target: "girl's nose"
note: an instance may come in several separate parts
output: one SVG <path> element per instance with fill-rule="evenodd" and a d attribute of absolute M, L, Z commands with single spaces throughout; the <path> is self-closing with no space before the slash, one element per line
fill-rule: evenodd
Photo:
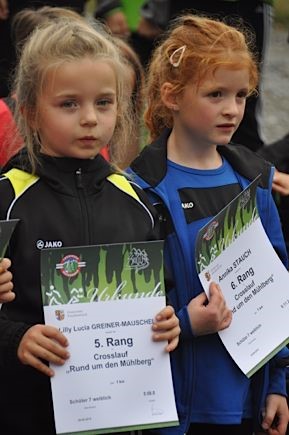
<path fill-rule="evenodd" d="M 80 120 L 81 125 L 89 125 L 93 126 L 97 124 L 97 114 L 94 105 L 90 105 L 83 108 L 81 115 L 81 122 Z"/>
<path fill-rule="evenodd" d="M 240 110 L 244 108 L 237 102 L 235 98 L 231 98 L 227 100 L 225 105 L 224 108 L 224 113 L 227 115 L 233 116 L 237 116 L 240 112 Z"/>

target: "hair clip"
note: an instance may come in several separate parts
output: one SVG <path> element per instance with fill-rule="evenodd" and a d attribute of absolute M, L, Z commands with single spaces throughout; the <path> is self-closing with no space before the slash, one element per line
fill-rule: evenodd
<path fill-rule="evenodd" d="M 169 61 L 173 67 L 177 67 L 179 66 L 184 54 L 186 47 L 186 45 L 184 45 L 180 47 L 173 52 L 169 59 Z M 175 57 L 175 61 L 174 59 Z"/>

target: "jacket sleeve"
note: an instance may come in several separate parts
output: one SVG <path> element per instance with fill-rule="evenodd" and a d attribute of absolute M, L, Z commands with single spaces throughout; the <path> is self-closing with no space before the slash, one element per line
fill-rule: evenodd
<path fill-rule="evenodd" d="M 180 339 L 183 340 L 191 340 L 194 336 L 194 332 L 192 328 L 190 320 L 188 311 L 187 306 L 183 306 L 176 314 L 179 319 L 180 326 L 181 332 Z"/>
<path fill-rule="evenodd" d="M 18 346 L 23 336 L 30 326 L 23 322 L 17 322 L 10 319 L 9 318 L 6 313 L 6 304 L 3 304 L 0 313 L 0 367 L 10 367 L 16 364 L 20 364 L 17 355 Z M 10 183 L 4 175 L 0 179 L 0 219 L 6 220 L 7 211 L 11 202 L 14 198 L 14 192 Z M 4 255 L 9 257 L 9 253 Z M 11 301 L 7 306 L 12 303 Z"/>
<path fill-rule="evenodd" d="M 285 243 L 282 231 L 281 224 L 277 208 L 270 189 L 267 196 L 266 203 L 261 205 L 268 211 L 266 217 L 262 221 L 263 226 L 270 241 L 283 264 L 288 270 L 288 257 Z M 279 394 L 285 396 L 287 395 L 286 388 L 286 359 L 289 358 L 289 352 L 286 346 L 269 361 L 269 382 L 267 392 L 266 394 Z M 273 177 L 273 169 L 271 175 L 271 180 Z"/>
<path fill-rule="evenodd" d="M 283 264 L 288 270 L 288 257 L 285 243 L 283 235 L 281 223 L 278 211 L 274 200 L 272 195 L 268 190 L 268 194 L 262 200 L 259 193 L 259 201 L 264 201 L 260 203 L 262 208 L 267 211 L 262 215 L 266 216 L 261 220 L 263 225 L 266 233 L 271 243 Z M 273 178 L 273 172 L 272 175 Z"/>
<path fill-rule="evenodd" d="M 289 133 L 283 137 L 275 142 L 269 145 L 265 146 L 259 149 L 257 153 L 268 161 L 273 163 L 279 171 L 285 172 L 289 172 L 289 155 L 288 151 L 289 145 Z"/>
<path fill-rule="evenodd" d="M 288 375 L 287 371 L 288 371 L 287 367 L 289 362 L 289 351 L 287 347 L 284 347 L 270 362 L 270 376 L 268 389 L 266 394 L 277 394 L 282 395 L 287 397 L 286 384 L 286 375 Z"/>
<path fill-rule="evenodd" d="M 149 236 L 149 240 L 158 240 L 162 239 L 161 234 L 161 230 L 160 223 L 156 209 L 149 199 L 149 198 L 147 194 L 138 184 L 134 183 L 133 182 L 133 187 L 137 194 L 138 195 L 147 211 L 151 216 L 153 221 L 152 224 L 152 228 Z"/>
<path fill-rule="evenodd" d="M 16 322 L 9 319 L 8 320 L 2 308 L 0 312 L 0 368 L 12 367 L 16 365 L 20 364 L 17 355 L 18 348 L 21 340 L 26 331 L 30 328 L 30 325 L 20 322 Z"/>

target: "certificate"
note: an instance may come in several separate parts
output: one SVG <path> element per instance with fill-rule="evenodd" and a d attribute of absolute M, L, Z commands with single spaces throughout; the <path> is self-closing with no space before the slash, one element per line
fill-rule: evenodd
<path fill-rule="evenodd" d="M 7 246 L 15 228 L 17 223 L 19 222 L 19 219 L 12 219 L 10 220 L 0 220 L 0 261 L 3 259 Z"/>
<path fill-rule="evenodd" d="M 1 262 L 4 256 L 10 239 L 16 226 L 19 221 L 19 219 L 12 219 L 10 220 L 0 220 L 0 262 Z M 0 310 L 2 305 L 0 302 Z"/>
<path fill-rule="evenodd" d="M 131 243 L 82 247 L 46 249 L 41 253 L 42 293 L 44 308 L 45 323 L 55 326 L 68 337 L 70 357 L 64 366 L 52 366 L 56 373 L 51 382 L 56 430 L 57 434 L 102 434 L 148 428 L 179 425 L 175 404 L 169 355 L 164 351 L 165 344 L 152 342 L 152 328 L 153 318 L 165 305 L 165 299 L 163 273 L 163 241 Z"/>
<path fill-rule="evenodd" d="M 253 182 L 199 232 L 196 245 L 196 263 L 200 280 L 207 295 L 210 283 L 214 281 L 220 285 L 228 306 L 232 310 L 233 316 L 231 325 L 226 329 L 219 332 L 220 338 L 237 365 L 248 377 L 252 375 L 289 342 L 289 274 L 276 253 L 269 240 L 261 223 L 256 204 L 256 192 L 259 176 Z"/>

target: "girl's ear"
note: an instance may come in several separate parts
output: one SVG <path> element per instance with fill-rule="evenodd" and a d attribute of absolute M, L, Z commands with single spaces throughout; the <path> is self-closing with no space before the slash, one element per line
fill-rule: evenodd
<path fill-rule="evenodd" d="M 173 88 L 173 87 L 172 83 L 166 82 L 162 85 L 161 90 L 161 98 L 164 105 L 169 109 L 173 111 L 178 111 L 179 107 L 177 101 L 177 95 Z"/>

